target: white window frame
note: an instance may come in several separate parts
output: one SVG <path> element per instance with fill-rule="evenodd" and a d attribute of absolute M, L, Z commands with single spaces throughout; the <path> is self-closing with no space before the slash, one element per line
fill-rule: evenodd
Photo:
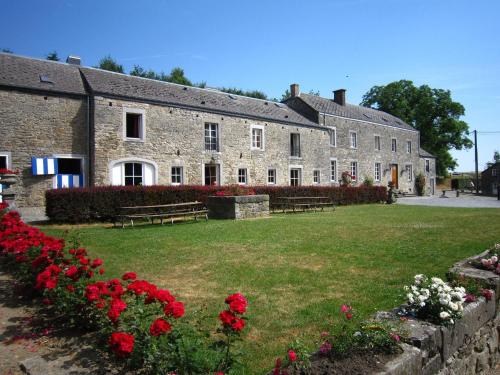
<path fill-rule="evenodd" d="M 142 174 L 143 172 L 143 180 L 145 177 L 145 164 L 150 164 L 153 168 L 152 185 L 156 185 L 158 182 L 158 164 L 154 161 L 143 158 L 135 157 L 127 157 L 129 158 L 124 158 L 112 161 L 108 164 L 109 176 L 110 185 L 113 185 L 113 173 L 113 169 L 117 164 L 121 164 L 121 180 L 120 185 L 114 185 L 115 186 L 125 186 L 125 178 L 124 167 L 125 163 L 141 163 L 143 169 Z M 85 184 L 85 173 L 84 175 L 84 186 Z M 151 186 L 149 185 L 143 185 L 144 186 Z"/>
<path fill-rule="evenodd" d="M 406 147 L 406 152 L 409 154 L 413 153 L 412 152 L 412 144 L 411 140 L 407 140 Z"/>
<path fill-rule="evenodd" d="M 250 128 L 250 146 L 251 150 L 265 151 L 265 127 L 261 125 L 251 125 Z M 255 130 L 260 130 L 261 132 L 261 147 L 258 147 L 254 146 L 254 142 L 253 131 Z"/>
<path fill-rule="evenodd" d="M 321 173 L 320 169 L 313 169 L 313 184 L 315 185 L 319 185 L 321 182 Z M 317 181 L 315 181 L 315 179 L 317 176 Z"/>
<path fill-rule="evenodd" d="M 337 147 L 337 131 L 336 127 L 330 127 L 329 130 L 329 141 L 330 147 Z M 333 138 L 333 142 L 332 144 L 332 140 Z"/>
<path fill-rule="evenodd" d="M 238 172 L 237 179 L 239 185 L 248 185 L 248 169 L 243 167 L 244 168 L 238 168 Z M 243 175 L 239 172 L 244 171 Z M 240 178 L 244 179 L 242 180 L 244 181 L 240 181 Z"/>
<path fill-rule="evenodd" d="M 397 139 L 393 137 L 392 139 L 391 137 L 391 152 L 397 152 Z"/>
<path fill-rule="evenodd" d="M 184 183 L 184 167 L 180 165 L 172 165 L 170 169 L 170 179 L 171 185 L 177 186 L 179 185 L 183 185 Z M 180 172 L 180 182 L 173 182 L 173 175 L 174 177 L 173 170 L 175 168 L 179 168 Z"/>
<path fill-rule="evenodd" d="M 336 158 L 331 158 L 330 161 L 330 182 L 333 183 L 338 183 L 338 162 Z M 335 170 L 333 170 L 332 166 L 332 162 L 335 162 Z"/>
<path fill-rule="evenodd" d="M 405 166 L 405 170 L 408 175 L 407 178 L 408 183 L 413 181 L 413 165 L 411 164 L 406 164 Z"/>
<path fill-rule="evenodd" d="M 291 165 L 289 167 L 289 185 L 291 186 L 295 186 L 291 183 L 292 179 L 292 173 L 291 175 L 292 170 L 299 170 L 298 183 L 296 186 L 302 186 L 303 172 L 303 166 Z"/>
<path fill-rule="evenodd" d="M 0 156 L 2 157 L 6 157 L 6 167 L 7 169 L 11 169 L 12 168 L 11 163 L 11 152 L 4 151 L 0 151 Z"/>
<path fill-rule="evenodd" d="M 206 121 L 203 126 L 203 144 L 204 150 L 205 152 L 214 153 L 219 153 L 220 151 L 220 139 L 221 135 L 220 128 L 220 124 L 218 123 Z M 207 125 L 211 125 L 209 126 L 215 125 L 216 133 L 215 140 L 216 148 L 215 150 L 209 149 L 207 149 L 207 145 L 206 128 Z M 211 135 L 210 138 L 212 138 Z"/>
<path fill-rule="evenodd" d="M 277 169 L 275 168 L 268 168 L 267 171 L 267 184 L 270 185 L 276 185 L 277 183 Z M 273 171 L 274 177 L 274 181 L 272 182 L 269 181 L 269 172 L 272 171 Z"/>
<path fill-rule="evenodd" d="M 376 135 L 378 134 L 374 135 L 374 150 L 376 151 L 380 151 L 381 149 L 381 139 L 380 135 Z M 377 143 L 377 139 L 378 141 L 378 146 Z"/>
<path fill-rule="evenodd" d="M 86 173 L 87 164 L 87 160 L 84 154 L 52 154 L 51 158 L 57 159 L 61 158 L 62 159 L 81 159 L 81 163 L 82 185 L 81 187 L 85 187 L 87 182 L 86 181 L 87 171 Z M 54 189 L 57 189 L 57 175 L 52 176 L 52 184 Z"/>
<path fill-rule="evenodd" d="M 201 165 L 202 171 L 202 185 L 205 186 L 210 186 L 205 184 L 205 169 L 206 165 L 215 165 L 216 167 L 216 177 L 217 185 L 215 186 L 222 186 L 223 184 L 222 178 L 223 174 L 223 167 L 221 162 L 209 163 L 203 163 L 202 161 Z"/>
<path fill-rule="evenodd" d="M 357 149 L 358 147 L 358 141 L 357 132 L 355 131 L 349 131 L 349 136 L 350 148 L 353 149 Z M 353 138 L 354 140 L 354 146 L 353 143 Z M 354 134 L 354 139 L 353 137 Z"/>
<path fill-rule="evenodd" d="M 301 141 L 301 134 L 298 132 L 291 132 L 289 136 L 289 143 L 290 153 L 289 151 L 290 158 L 295 159 L 299 159 L 302 157 L 302 153 L 301 146 L 302 148 Z M 298 155 L 292 155 L 293 151 L 294 151 L 292 147 L 292 135 L 294 135 L 298 136 Z"/>
<path fill-rule="evenodd" d="M 123 107 L 122 110 L 123 112 L 122 119 L 123 137 L 124 141 L 131 142 L 144 142 L 146 138 L 146 110 L 139 108 Z M 127 126 L 126 119 L 128 113 L 133 114 L 137 114 L 141 115 L 140 128 L 140 138 L 127 137 Z"/>
<path fill-rule="evenodd" d="M 379 182 L 381 181 L 382 167 L 380 162 L 375 162 L 374 165 L 374 181 Z M 378 178 L 377 176 L 378 174 Z"/>
<path fill-rule="evenodd" d="M 358 179 L 358 172 L 359 174 L 358 166 L 358 162 L 356 161 L 351 161 L 350 164 L 350 172 L 353 181 L 357 181 Z M 353 173 L 353 165 L 356 168 L 354 168 L 356 172 L 357 173 Z"/>

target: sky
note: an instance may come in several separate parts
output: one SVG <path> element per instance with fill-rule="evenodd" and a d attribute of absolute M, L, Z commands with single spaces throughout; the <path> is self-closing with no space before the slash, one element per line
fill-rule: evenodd
<path fill-rule="evenodd" d="M 492 159 L 494 150 L 500 150 L 500 1 L 496 0 L 317 0 L 194 1 L 66 0 L 22 1 L 0 0 L 0 49 L 7 48 L 17 54 L 42 58 L 55 49 L 63 60 L 70 54 L 81 56 L 83 65 L 94 66 L 104 55 L 111 55 L 129 71 L 136 64 L 148 69 L 169 72 L 174 67 L 181 67 L 193 82 L 206 82 L 209 87 L 235 87 L 250 90 L 261 90 L 271 97 L 279 98 L 291 83 L 300 83 L 301 91 L 318 90 L 323 97 L 332 97 L 332 90 L 345 87 L 348 103 L 359 104 L 363 96 L 373 85 L 382 85 L 402 79 L 412 80 L 415 84 L 450 90 L 453 99 L 464 105 L 466 112 L 463 118 L 472 130 L 478 130 L 479 170 Z M 474 154 L 473 149 L 451 152 L 459 164 L 457 171 L 470 171 L 474 169 Z"/>

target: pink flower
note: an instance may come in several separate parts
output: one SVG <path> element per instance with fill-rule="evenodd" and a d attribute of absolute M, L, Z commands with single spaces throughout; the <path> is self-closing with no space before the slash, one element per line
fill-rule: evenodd
<path fill-rule="evenodd" d="M 487 289 L 483 289 L 481 292 L 483 296 L 488 301 L 490 301 L 491 300 L 493 296 L 493 292 L 491 290 Z"/>
<path fill-rule="evenodd" d="M 320 349 L 319 349 L 322 354 L 326 354 L 327 353 L 332 349 L 332 345 L 328 342 L 330 341 L 324 341 L 322 345 L 320 347 Z"/>
<path fill-rule="evenodd" d="M 288 357 L 290 361 L 291 362 L 295 362 L 297 360 L 297 356 L 295 352 L 294 351 L 290 349 L 288 352 Z"/>
<path fill-rule="evenodd" d="M 472 294 L 467 294 L 465 297 L 464 301 L 467 303 L 475 302 L 476 300 L 476 296 Z"/>
<path fill-rule="evenodd" d="M 400 336 L 396 334 L 392 333 L 391 332 L 390 336 L 395 342 L 399 342 L 400 340 Z"/>
<path fill-rule="evenodd" d="M 343 304 L 341 307 L 341 311 L 342 313 L 346 313 L 350 311 L 351 311 L 351 307 L 348 305 Z"/>

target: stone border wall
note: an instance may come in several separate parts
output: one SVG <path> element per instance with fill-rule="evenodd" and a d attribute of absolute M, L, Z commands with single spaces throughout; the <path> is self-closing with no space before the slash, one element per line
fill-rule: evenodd
<path fill-rule="evenodd" d="M 407 333 L 412 345 L 403 345 L 403 354 L 387 364 L 384 371 L 379 375 L 427 375 L 434 374 L 445 375 L 480 374 L 498 374 L 500 351 L 499 343 L 500 327 L 500 309 L 499 305 L 500 277 L 492 272 L 475 268 L 470 265 L 470 261 L 483 257 L 486 252 L 457 263 L 451 268 L 449 274 L 478 280 L 486 283 L 495 293 L 489 302 L 482 296 L 475 302 L 467 304 L 464 309 L 463 317 L 451 326 L 445 327 L 414 319 L 410 319 L 401 322 L 401 329 Z M 378 312 L 375 319 L 400 321 L 395 311 L 391 312 Z"/>
<path fill-rule="evenodd" d="M 208 197 L 207 205 L 209 218 L 214 219 L 245 219 L 250 218 L 265 217 L 269 216 L 269 195 L 247 195 L 245 196 L 212 196 Z"/>

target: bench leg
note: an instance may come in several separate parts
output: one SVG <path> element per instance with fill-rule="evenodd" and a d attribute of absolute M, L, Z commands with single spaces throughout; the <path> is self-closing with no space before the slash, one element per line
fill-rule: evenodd
<path fill-rule="evenodd" d="M 122 226 L 122 230 L 124 227 L 124 217 L 122 217 L 121 222 Z"/>
<path fill-rule="evenodd" d="M 207 222 L 208 220 L 208 214 L 205 214 L 205 218 Z"/>
<path fill-rule="evenodd" d="M 130 219 L 131 223 L 132 228 L 134 225 L 133 219 Z"/>
<path fill-rule="evenodd" d="M 163 217 L 160 218 L 161 225 L 163 225 Z"/>

